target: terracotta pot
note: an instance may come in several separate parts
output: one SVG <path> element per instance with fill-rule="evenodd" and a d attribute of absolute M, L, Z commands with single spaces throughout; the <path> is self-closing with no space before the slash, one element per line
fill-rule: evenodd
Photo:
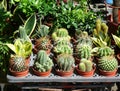
<path fill-rule="evenodd" d="M 55 70 L 57 74 L 58 75 L 63 77 L 67 77 L 72 76 L 74 69 L 73 68 L 69 71 L 61 71 L 57 69 L 55 69 Z"/>
<path fill-rule="evenodd" d="M 10 72 L 13 76 L 18 77 L 23 77 L 27 75 L 28 75 L 29 69 L 28 67 L 25 71 L 20 72 L 14 71 L 10 68 L 9 69 Z"/>
<path fill-rule="evenodd" d="M 26 58 L 25 61 L 25 65 L 28 66 L 29 66 L 30 62 L 30 56 Z"/>
<path fill-rule="evenodd" d="M 86 72 L 84 72 L 78 69 L 78 65 L 76 68 L 77 73 L 81 76 L 88 77 L 89 77 L 93 76 L 96 68 L 97 67 L 93 66 L 93 70 Z"/>
<path fill-rule="evenodd" d="M 40 72 L 36 70 L 32 67 L 33 73 L 38 76 L 45 77 L 50 75 L 52 69 L 51 69 L 46 72 Z"/>
<path fill-rule="evenodd" d="M 116 69 L 112 71 L 104 71 L 100 69 L 99 70 L 100 75 L 106 76 L 109 77 L 115 76 L 117 72 L 117 69 Z"/>

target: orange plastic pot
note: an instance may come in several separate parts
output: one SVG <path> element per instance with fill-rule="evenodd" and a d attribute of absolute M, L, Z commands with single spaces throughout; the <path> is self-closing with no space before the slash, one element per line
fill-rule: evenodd
<path fill-rule="evenodd" d="M 49 70 L 45 72 L 40 72 L 36 70 L 33 68 L 32 69 L 34 74 L 38 76 L 45 77 L 50 75 L 52 69 Z"/>
<path fill-rule="evenodd" d="M 97 67 L 93 66 L 93 70 L 86 72 L 81 71 L 78 67 L 77 65 L 76 69 L 77 73 L 81 76 L 85 77 L 89 77 L 93 76 L 96 68 Z"/>

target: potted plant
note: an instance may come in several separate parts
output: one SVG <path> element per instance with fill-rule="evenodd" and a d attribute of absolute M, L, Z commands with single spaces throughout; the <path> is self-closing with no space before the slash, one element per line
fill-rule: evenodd
<path fill-rule="evenodd" d="M 33 69 L 33 73 L 38 76 L 49 76 L 52 70 L 53 64 L 52 59 L 50 59 L 46 52 L 44 50 L 40 50 L 38 53 L 33 66 L 32 69 Z"/>
<path fill-rule="evenodd" d="M 34 33 L 35 41 L 33 51 L 34 53 L 38 53 L 39 50 L 44 50 L 48 53 L 46 54 L 50 54 L 52 46 L 49 34 L 50 31 L 48 26 L 44 25 L 41 24 L 41 21 L 39 25 L 38 23 L 37 25 L 37 29 L 35 35 Z"/>
<path fill-rule="evenodd" d="M 74 64 L 75 66 L 74 61 L 74 57 L 72 55 L 68 54 L 61 54 L 57 56 L 57 64 L 55 68 L 57 75 L 64 77 L 68 76 L 72 76 L 72 75 L 74 71 Z"/>
<path fill-rule="evenodd" d="M 96 64 L 92 64 L 94 63 L 90 60 L 85 59 L 81 59 L 80 63 L 77 65 L 76 69 L 77 73 L 81 76 L 88 77 L 93 76 L 96 68 L 95 65 Z"/>
<path fill-rule="evenodd" d="M 98 67 L 100 75 L 107 76 L 115 76 L 118 69 L 118 63 L 115 57 L 113 56 L 105 56 L 101 58 L 100 58 L 98 62 Z"/>
<path fill-rule="evenodd" d="M 11 57 L 9 70 L 12 75 L 18 77 L 22 77 L 27 75 L 29 71 L 29 67 L 30 66 L 26 65 L 25 60 L 25 58 L 21 56 L 16 55 L 16 57 L 15 55 L 12 59 Z"/>
<path fill-rule="evenodd" d="M 111 36 L 113 36 L 113 40 L 114 40 L 116 46 L 115 47 L 115 51 L 116 57 L 118 61 L 119 64 L 120 62 L 120 38 L 118 36 L 114 35 Z"/>

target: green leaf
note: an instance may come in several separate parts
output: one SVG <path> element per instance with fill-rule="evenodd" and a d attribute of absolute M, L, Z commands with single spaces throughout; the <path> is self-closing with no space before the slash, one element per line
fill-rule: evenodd
<path fill-rule="evenodd" d="M 116 45 L 120 48 L 120 38 L 115 35 L 112 35 Z"/>
<path fill-rule="evenodd" d="M 36 15 L 34 14 L 30 16 L 25 23 L 25 25 L 24 25 L 27 35 L 30 37 L 34 30 L 36 25 Z"/>
<path fill-rule="evenodd" d="M 16 53 L 16 50 L 14 45 L 12 44 L 6 44 L 12 51 Z"/>

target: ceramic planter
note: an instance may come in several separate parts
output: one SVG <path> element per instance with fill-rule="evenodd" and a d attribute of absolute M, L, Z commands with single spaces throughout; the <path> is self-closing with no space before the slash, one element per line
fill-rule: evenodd
<path fill-rule="evenodd" d="M 38 76 L 45 77 L 50 75 L 52 69 L 49 70 L 45 72 L 40 72 L 36 70 L 32 67 L 33 73 L 34 74 Z"/>
<path fill-rule="evenodd" d="M 86 72 L 84 72 L 80 70 L 79 69 L 77 65 L 76 70 L 78 74 L 79 75 L 85 77 L 89 77 L 93 76 L 96 69 L 95 65 L 94 67 L 93 65 L 93 70 Z"/>
<path fill-rule="evenodd" d="M 111 77 L 116 75 L 117 71 L 117 69 L 116 69 L 112 71 L 104 71 L 100 69 L 99 70 L 99 74 L 104 76 Z"/>

